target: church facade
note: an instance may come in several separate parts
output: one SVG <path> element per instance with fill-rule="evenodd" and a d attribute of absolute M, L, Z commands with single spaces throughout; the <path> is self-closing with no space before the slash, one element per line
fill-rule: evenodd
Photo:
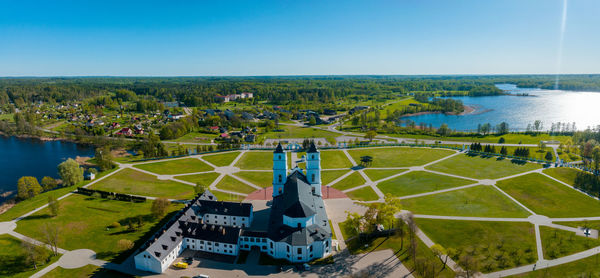
<path fill-rule="evenodd" d="M 218 201 L 214 195 L 208 191 L 198 196 L 193 200 L 143 246 L 139 249 L 134 257 L 136 268 L 142 270 L 158 273 L 164 272 L 183 251 L 187 249 L 233 256 L 237 256 L 240 250 L 256 249 L 276 259 L 285 259 L 294 263 L 302 263 L 330 255 L 332 248 L 332 233 L 322 197 L 321 181 L 320 153 L 312 143 L 306 155 L 306 171 L 300 168 L 288 169 L 287 156 L 281 145 L 278 145 L 273 154 L 273 196 L 267 227 L 253 227 L 253 207 L 251 203 L 229 202 Z"/>

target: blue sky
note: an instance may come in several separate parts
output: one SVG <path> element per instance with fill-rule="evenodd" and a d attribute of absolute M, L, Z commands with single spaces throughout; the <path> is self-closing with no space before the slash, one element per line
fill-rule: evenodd
<path fill-rule="evenodd" d="M 288 1 L 109 1 L 52 1 L 0 0 L 0 76 L 118 75 L 122 76 L 243 75 L 364 74 L 490 74 L 525 73 L 600 73 L 600 0 L 570 0 L 568 4 L 563 46 L 559 61 L 559 43 L 564 0 L 464 0 L 328 1 L 324 0 Z"/>

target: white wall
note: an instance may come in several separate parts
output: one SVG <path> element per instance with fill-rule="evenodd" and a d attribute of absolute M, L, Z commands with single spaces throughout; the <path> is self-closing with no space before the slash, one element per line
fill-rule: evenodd
<path fill-rule="evenodd" d="M 206 214 L 202 216 L 204 223 L 208 225 L 212 225 L 212 224 L 225 226 L 236 227 L 249 227 L 251 223 L 252 219 L 252 211 L 249 217 L 232 216 L 213 214 Z"/>
<path fill-rule="evenodd" d="M 283 223 L 288 226 L 294 228 L 298 227 L 298 223 L 302 226 L 300 227 L 306 227 L 311 225 L 314 224 L 315 216 L 316 215 L 308 216 L 310 217 L 298 218 L 294 218 L 284 215 L 283 218 Z"/>

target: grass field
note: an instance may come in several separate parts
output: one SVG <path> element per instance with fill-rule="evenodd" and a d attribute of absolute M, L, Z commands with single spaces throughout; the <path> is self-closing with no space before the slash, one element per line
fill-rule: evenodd
<path fill-rule="evenodd" d="M 272 172 L 257 172 L 243 171 L 239 171 L 241 172 L 236 172 L 234 175 L 263 188 L 272 186 L 273 174 Z"/>
<path fill-rule="evenodd" d="M 261 136 L 271 139 L 275 139 L 296 138 L 324 138 L 328 140 L 331 144 L 335 144 L 335 138 L 341 135 L 336 133 L 320 129 L 309 127 L 304 127 L 285 125 L 280 125 L 280 129 L 284 131 L 280 132 L 273 131 L 265 133 Z"/>
<path fill-rule="evenodd" d="M 600 277 L 600 267 L 598 267 L 600 260 L 600 254 L 599 254 L 583 259 L 568 263 L 563 264 L 549 268 L 540 269 L 536 271 L 529 272 L 522 274 L 508 277 L 538 278 L 558 277 L 565 278 L 573 278 L 596 277 Z"/>
<path fill-rule="evenodd" d="M 236 162 L 235 166 L 243 170 L 271 170 L 273 166 L 273 152 L 254 151 L 256 152 L 247 152 Z"/>
<path fill-rule="evenodd" d="M 225 176 L 216 186 L 218 188 L 224 190 L 238 192 L 248 194 L 258 190 L 229 176 Z"/>
<path fill-rule="evenodd" d="M 390 249 L 394 252 L 400 261 L 410 270 L 415 269 L 414 262 L 410 255 L 412 253 L 408 251 L 410 244 L 410 240 L 408 235 L 401 237 L 396 235 L 396 236 L 376 238 L 368 242 L 361 242 L 356 238 L 346 243 L 348 244 L 348 248 L 352 254 L 359 254 L 376 251 Z M 441 260 L 433 254 L 433 253 L 421 240 L 417 238 L 417 244 L 416 253 L 418 262 L 428 261 L 432 262 L 435 267 L 435 277 L 455 277 L 455 273 L 450 268 L 446 267 L 443 271 L 439 272 L 442 268 L 443 265 Z M 434 277 L 421 272 L 423 271 L 421 267 L 419 271 L 411 273 L 416 277 Z M 387 267 L 383 263 L 380 267 L 379 271 L 385 272 Z M 404 227 L 405 231 L 404 234 L 408 234 L 407 227 Z M 373 277 L 379 277 L 378 272 Z M 344 230 L 341 226 L 340 229 Z"/>
<path fill-rule="evenodd" d="M 1 214 L 0 215 L 0 222 L 5 221 L 9 221 L 14 219 L 26 213 L 43 205 L 47 204 L 48 200 L 48 196 L 52 196 L 59 197 L 67 193 L 76 189 L 76 186 L 70 187 L 65 187 L 54 190 L 47 192 L 42 193 L 32 198 L 22 201 L 18 203 L 7 211 Z"/>
<path fill-rule="evenodd" d="M 371 167 L 375 168 L 394 167 L 404 167 L 424 165 L 425 164 L 445 157 L 454 153 L 453 151 L 440 149 L 422 148 L 398 147 L 388 147 L 384 148 L 358 149 L 349 150 L 348 152 L 355 161 L 359 162 L 361 156 L 369 156 L 373 157 L 373 161 Z"/>
<path fill-rule="evenodd" d="M 557 224 L 576 228 L 581 227 L 587 227 L 591 229 L 599 230 L 600 232 L 600 221 L 558 221 L 553 223 Z"/>
<path fill-rule="evenodd" d="M 124 169 L 109 177 L 92 185 L 91 188 L 107 191 L 146 196 L 159 197 L 163 197 L 175 199 L 191 199 L 194 195 L 194 190 L 193 186 L 188 185 L 169 180 L 160 180 L 151 175 L 131 169 Z"/>
<path fill-rule="evenodd" d="M 207 155 L 202 156 L 203 159 L 214 165 L 219 167 L 228 166 L 231 164 L 240 153 L 241 152 L 235 151 L 233 152 L 229 152 L 221 154 Z"/>
<path fill-rule="evenodd" d="M 28 277 L 58 260 L 59 256 L 52 256 L 50 250 L 47 250 L 46 254 L 37 260 L 36 259 L 38 270 L 35 269 L 32 263 L 25 263 L 26 254 L 22 246 L 22 241 L 7 234 L 0 235 L 0 277 L 22 278 Z"/>
<path fill-rule="evenodd" d="M 465 255 L 469 255 L 474 259 L 479 261 L 479 270 L 486 273 L 510 268 L 535 262 L 537 258 L 535 239 L 535 233 L 533 225 L 529 223 L 487 222 L 442 220 L 416 219 L 419 228 L 436 243 L 440 244 L 447 249 L 451 248 L 456 250 L 458 254 L 455 258 Z"/>
<path fill-rule="evenodd" d="M 436 215 L 457 216 L 497 217 L 528 217 L 529 213 L 501 193 L 489 186 L 478 185 L 473 187 L 442 193 L 402 200 L 403 209 L 409 210 L 416 214 Z"/>
<path fill-rule="evenodd" d="M 498 143 L 502 136 L 505 140 L 505 144 L 517 144 L 520 142 L 523 144 L 537 144 L 541 141 L 549 141 L 556 140 L 564 143 L 568 139 L 572 137 L 568 136 L 551 136 L 547 134 L 543 134 L 533 135 L 526 134 L 510 133 L 511 134 L 497 135 L 476 136 L 468 137 L 442 137 L 422 135 L 410 134 L 385 134 L 394 137 L 405 138 L 424 139 L 448 141 L 469 142 L 494 143 Z"/>
<path fill-rule="evenodd" d="M 404 196 L 434 191 L 471 184 L 476 183 L 472 181 L 436 174 L 424 171 L 414 171 L 380 183 L 376 186 L 384 193 L 389 193 L 395 196 Z"/>
<path fill-rule="evenodd" d="M 135 167 L 141 169 L 155 173 L 159 174 L 168 175 L 173 175 L 178 174 L 200 172 L 211 171 L 214 169 L 202 161 L 194 158 L 185 158 L 183 159 L 179 159 L 153 163 L 135 165 Z"/>
<path fill-rule="evenodd" d="M 499 160 L 495 157 L 483 158 L 479 156 L 458 155 L 427 167 L 426 169 L 478 179 L 495 179 L 541 168 L 542 166 L 538 164 L 529 163 L 521 164 L 514 163 L 510 160 L 506 159 Z"/>
<path fill-rule="evenodd" d="M 11 113 L 7 114 L 0 114 L 0 121 L 3 121 L 14 122 L 14 113 Z"/>
<path fill-rule="evenodd" d="M 349 172 L 349 170 L 334 170 L 330 171 L 321 171 L 321 181 L 322 185 L 326 185 L 338 178 Z"/>
<path fill-rule="evenodd" d="M 376 193 L 371 187 L 367 186 L 362 188 L 345 193 L 348 197 L 354 200 L 365 201 L 374 201 L 379 199 L 378 195 Z"/>
<path fill-rule="evenodd" d="M 210 192 L 214 194 L 218 201 L 241 201 L 245 198 L 243 197 L 238 195 L 227 193 L 222 192 L 214 190 L 213 190 Z"/>
<path fill-rule="evenodd" d="M 75 194 L 60 201 L 60 208 L 58 216 L 50 217 L 48 208 L 43 209 L 32 215 L 20 221 L 15 231 L 39 240 L 43 239 L 41 228 L 45 223 L 54 223 L 61 229 L 59 247 L 69 250 L 85 248 L 94 250 L 97 254 L 97 259 L 110 260 L 119 255 L 117 243 L 120 239 L 126 239 L 134 241 L 138 247 L 143 241 L 143 237 L 148 234 L 159 221 L 150 215 L 151 200 L 144 203 L 135 203 L 103 199 L 96 199 L 81 195 Z M 132 221 L 137 223 L 139 217 L 143 220 L 144 226 L 134 231 L 127 231 L 127 224 Z M 122 227 L 118 228 L 106 228 L 114 222 L 119 222 Z M 169 212 L 181 209 L 182 205 L 171 205 Z"/>
<path fill-rule="evenodd" d="M 191 175 L 175 176 L 174 178 L 181 180 L 190 182 L 195 183 L 199 183 L 204 186 L 208 187 L 217 178 L 220 174 L 215 172 L 209 172 L 211 173 L 197 174 Z"/>
<path fill-rule="evenodd" d="M 600 215 L 600 208 L 597 201 L 564 185 L 550 179 L 540 174 L 534 173 L 498 182 L 497 186 L 536 213 L 550 217 L 576 217 L 595 216 Z"/>
<path fill-rule="evenodd" d="M 183 142 L 204 143 L 210 143 L 211 139 L 215 139 L 217 135 L 212 133 L 192 132 L 185 134 L 185 135 L 174 140 L 170 140 L 168 141 Z"/>
<path fill-rule="evenodd" d="M 354 172 L 340 181 L 332 185 L 332 187 L 340 190 L 344 190 L 359 186 L 365 184 L 366 182 L 359 172 Z"/>
<path fill-rule="evenodd" d="M 71 269 L 65 269 L 61 267 L 57 267 L 44 275 L 43 278 L 59 278 L 63 277 L 76 278 L 86 278 L 90 277 L 99 278 L 106 278 L 110 277 L 123 278 L 134 277 L 122 273 L 98 267 L 94 265 L 87 265 L 81 268 Z"/>
<path fill-rule="evenodd" d="M 586 250 L 594 247 L 600 245 L 600 240 L 596 239 L 579 236 L 572 232 L 567 231 L 544 226 L 540 226 L 540 230 L 544 255 L 544 259 L 553 259 L 565 256 Z"/>
<path fill-rule="evenodd" d="M 401 173 L 406 171 L 408 171 L 403 169 L 393 170 L 384 170 L 370 169 L 366 169 L 362 171 L 373 181 L 376 181 L 393 175 Z"/>
<path fill-rule="evenodd" d="M 573 185 L 576 175 L 581 171 L 573 168 L 558 167 L 560 168 L 552 168 L 544 169 L 543 171 L 544 173 L 557 179 L 570 185 Z"/>
<path fill-rule="evenodd" d="M 353 167 L 351 163 L 344 153 L 341 151 L 320 151 L 321 161 L 321 168 L 324 169 L 347 168 Z"/>

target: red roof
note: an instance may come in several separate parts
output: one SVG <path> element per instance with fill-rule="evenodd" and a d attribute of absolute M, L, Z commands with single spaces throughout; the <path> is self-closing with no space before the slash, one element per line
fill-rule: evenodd
<path fill-rule="evenodd" d="M 216 130 L 220 128 L 217 126 L 212 126 L 210 127 L 209 128 L 209 129 L 214 130 Z"/>

